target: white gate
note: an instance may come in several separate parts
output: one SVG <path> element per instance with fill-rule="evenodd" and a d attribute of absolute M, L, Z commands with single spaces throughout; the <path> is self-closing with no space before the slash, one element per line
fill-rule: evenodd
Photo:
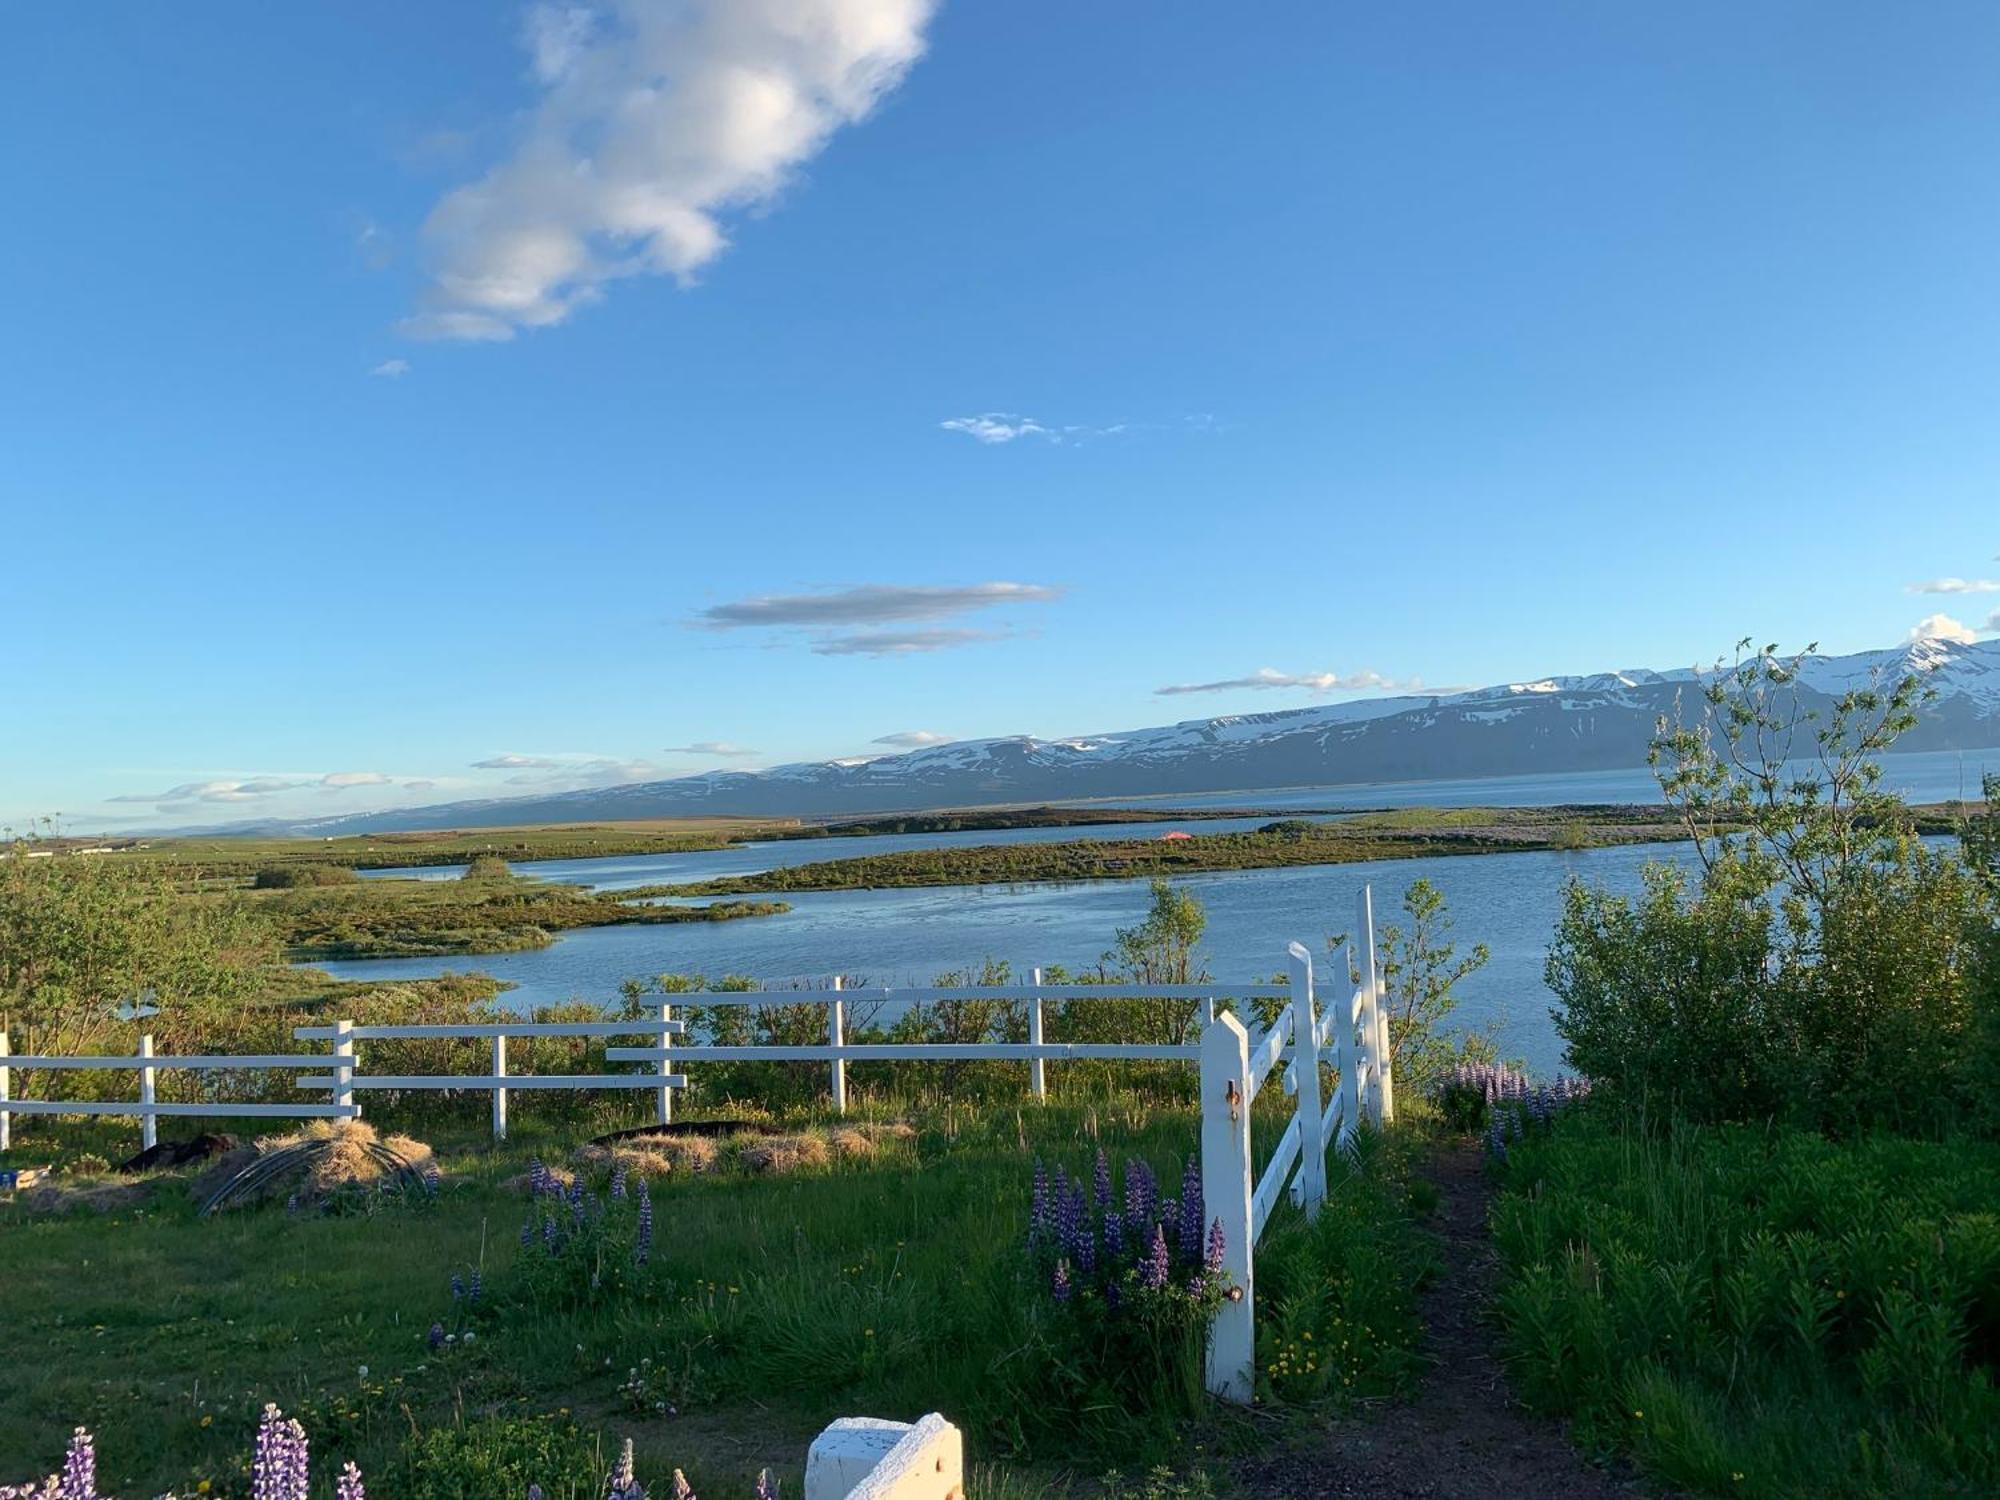
<path fill-rule="evenodd" d="M 1325 1154 L 1329 1144 L 1348 1150 L 1362 1121 L 1378 1127 L 1394 1118 L 1387 1019 L 1380 1002 L 1370 890 L 1365 886 L 1357 898 L 1354 932 L 1335 957 L 1324 1015 L 1316 1006 L 1312 958 L 1300 943 L 1289 945 L 1290 1003 L 1255 1039 L 1235 1015 L 1223 1013 L 1206 1026 L 1201 1046 L 1202 1172 L 1206 1212 L 1221 1223 L 1230 1293 L 1215 1321 L 1209 1346 L 1207 1381 L 1210 1392 L 1244 1403 L 1252 1396 L 1254 1360 L 1254 1248 L 1286 1184 L 1309 1218 L 1316 1216 L 1326 1194 Z M 1282 1086 L 1298 1103 L 1261 1177 L 1254 1176 L 1250 1111 L 1258 1092 L 1283 1061 Z M 1332 1098 L 1322 1109 L 1322 1065 L 1332 1070 Z"/>

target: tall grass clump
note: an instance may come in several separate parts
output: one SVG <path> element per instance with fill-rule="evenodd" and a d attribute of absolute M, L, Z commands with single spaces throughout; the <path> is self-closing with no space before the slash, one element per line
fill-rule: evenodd
<path fill-rule="evenodd" d="M 1626 1129 L 1587 1110 L 1511 1146 L 1493 1224 L 1506 1275 L 1501 1304 L 1515 1388 L 1534 1407 L 1571 1416 L 1588 1446 L 1630 1449 L 1657 1478 L 1698 1492 L 1813 1497 L 2000 1494 L 2000 1147 L 1873 1136 L 1839 1142 L 1797 1127 L 1684 1126 L 1666 1136 Z"/>

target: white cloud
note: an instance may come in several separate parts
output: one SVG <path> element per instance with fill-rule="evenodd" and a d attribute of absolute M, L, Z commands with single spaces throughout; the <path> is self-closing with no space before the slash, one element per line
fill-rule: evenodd
<path fill-rule="evenodd" d="M 938 423 L 941 429 L 970 436 L 982 444 L 995 445 L 1010 443 L 1025 437 L 1038 437 L 1054 443 L 1112 436 L 1126 432 L 1129 424 L 1121 423 L 1099 426 L 1076 424 L 1052 426 L 1023 415 L 1000 412 L 989 412 L 971 416 L 950 418 Z"/>
<path fill-rule="evenodd" d="M 580 757 L 559 757 L 505 753 L 470 763 L 473 769 L 553 769 Z"/>
<path fill-rule="evenodd" d="M 408 373 L 412 367 L 408 360 L 401 358 L 392 358 L 379 363 L 368 372 L 371 376 L 393 380 L 399 379 Z"/>
<path fill-rule="evenodd" d="M 1983 579 L 1965 579 L 1954 577 L 1946 577 L 1909 585 L 1906 591 L 1919 594 L 1957 595 L 1995 593 L 2000 591 L 2000 581 Z"/>
<path fill-rule="evenodd" d="M 757 750 L 723 741 L 697 741 L 686 745 L 662 747 L 665 753 L 730 758 L 752 757 L 758 754 Z"/>
<path fill-rule="evenodd" d="M 1005 444 L 1023 437 L 1034 436 L 1053 438 L 1057 435 L 1049 428 L 1030 418 L 1014 414 L 994 412 L 943 420 L 939 425 L 943 430 L 965 434 L 984 444 Z"/>
<path fill-rule="evenodd" d="M 386 785 L 392 780 L 389 776 L 378 772 L 357 772 L 349 771 L 329 773 L 320 779 L 320 785 L 334 789 Z"/>
<path fill-rule="evenodd" d="M 954 737 L 925 730 L 909 730 L 887 734 L 876 738 L 872 743 L 903 748 L 920 748 L 951 743 Z"/>
<path fill-rule="evenodd" d="M 1421 691 L 1424 685 L 1419 677 L 1398 681 L 1373 671 L 1362 671 L 1344 675 L 1331 672 L 1295 674 L 1263 668 L 1247 676 L 1206 682 L 1169 685 L 1155 690 L 1156 695 L 1167 696 L 1250 689 L 1305 689 L 1317 692 L 1383 690 Z"/>
<path fill-rule="evenodd" d="M 1973 644 L 1977 639 L 1977 631 L 1944 613 L 1936 613 L 1921 619 L 1909 632 L 1907 639 L 1913 642 L 1935 639 L 1964 644 Z"/>
<path fill-rule="evenodd" d="M 893 656 L 922 653 L 1000 639 L 1003 633 L 964 629 L 926 629 L 922 630 L 866 632 L 823 638 L 814 642 L 811 649 L 816 655 L 839 655 Z"/>
<path fill-rule="evenodd" d="M 134 793 L 117 795 L 107 800 L 120 803 L 151 803 L 166 807 L 196 803 L 244 803 L 319 784 L 316 780 L 269 776 L 226 778 L 180 784 L 159 793 Z"/>
<path fill-rule="evenodd" d="M 999 581 L 963 586 L 902 586 L 868 585 L 823 594 L 767 595 L 710 607 L 698 616 L 701 624 L 718 629 L 753 627 L 815 626 L 834 627 L 942 618 L 1005 604 L 1048 601 L 1059 597 L 1062 590 L 1044 585 Z"/>
<path fill-rule="evenodd" d="M 524 38 L 540 93 L 512 157 L 442 199 L 423 227 L 433 278 L 421 311 L 403 326 L 415 336 L 452 339 L 507 339 L 519 329 L 558 324 L 620 277 L 670 274 L 684 284 L 728 246 L 721 215 L 770 203 L 840 127 L 865 118 L 921 55 L 935 0 L 685 0 L 671 4 L 625 0 L 618 5 L 538 4 L 530 13 Z"/>

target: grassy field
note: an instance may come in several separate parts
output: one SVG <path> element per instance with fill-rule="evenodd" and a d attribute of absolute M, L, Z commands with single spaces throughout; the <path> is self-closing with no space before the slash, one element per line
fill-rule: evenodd
<path fill-rule="evenodd" d="M 1116 1466 L 1129 1471 L 1227 1449 L 1243 1430 L 1213 1416 L 1200 1425 L 1098 1396 L 1061 1333 L 1063 1312 L 1029 1271 L 1022 1247 L 1035 1160 L 1087 1173 L 1094 1150 L 1145 1157 L 1171 1183 L 1198 1134 L 1191 1106 L 1117 1093 L 1032 1107 L 970 1109 L 939 1100 L 866 1111 L 915 1123 L 913 1137 L 788 1173 L 680 1172 L 655 1180 L 653 1260 L 638 1274 L 616 1234 L 595 1262 L 564 1261 L 520 1240 L 530 1203 L 508 1183 L 536 1157 L 563 1162 L 581 1131 L 441 1151 L 446 1176 L 437 1198 L 327 1216 L 269 1206 L 201 1221 L 177 1182 L 141 1204 L 48 1217 L 0 1208 L 0 1315 L 14 1353 L 36 1376 L 0 1384 L 0 1471 L 53 1464 L 73 1423 L 97 1432 L 101 1479 L 112 1493 L 243 1495 L 249 1438 L 266 1399 L 301 1417 L 324 1461 L 353 1457 L 383 1495 L 489 1497 L 501 1489 L 453 1488 L 427 1470 L 425 1455 L 539 1446 L 570 1455 L 548 1493 L 630 1435 L 650 1478 L 682 1466 L 703 1494 L 745 1494 L 757 1469 L 771 1467 L 795 1494 L 808 1439 L 831 1418 L 859 1414 L 908 1418 L 939 1408 L 961 1425 L 984 1468 L 974 1494 L 1029 1494 Z M 1367 1173 L 1337 1174 L 1330 1209 L 1311 1230 L 1280 1212 L 1259 1259 L 1269 1287 L 1270 1398 L 1303 1410 L 1397 1389 L 1410 1371 L 1412 1285 L 1424 1259 L 1394 1152 L 1373 1152 Z M 450 1282 L 480 1269 L 483 1293 L 476 1309 L 453 1301 Z M 111 1135 L 88 1126 L 62 1132 L 66 1154 Z M 431 1348 L 432 1323 L 474 1339 Z M 577 1495 L 602 1493 L 595 1469 L 577 1477 Z M 792 1119 L 782 1128 L 823 1133 L 826 1121 Z M 1324 1365 L 1277 1352 L 1326 1349 Z"/>
<path fill-rule="evenodd" d="M 1252 831 L 1142 839 L 1092 839 L 914 850 L 819 862 L 722 879 L 646 888 L 642 893 L 693 897 L 836 890 L 1171 876 L 1211 871 L 1338 864 L 1362 861 L 1574 847 L 1612 843 L 1677 841 L 1685 832 L 1664 820 L 1659 809 L 1602 808 L 1598 809 L 1494 809 L 1420 810 L 1371 815 L 1329 823 L 1287 818 Z"/>
<path fill-rule="evenodd" d="M 1788 1126 L 1677 1127 L 1662 1137 L 1585 1114 L 1512 1149 L 1494 1222 L 1507 1277 L 1501 1297 L 1517 1391 L 1535 1407 L 1568 1416 L 1586 1446 L 1631 1454 L 1656 1479 L 1696 1494 L 1796 1498 L 1973 1496 L 2000 1492 L 2000 1144 L 1873 1137 L 1839 1141 Z"/>
<path fill-rule="evenodd" d="M 244 899 L 270 919 L 289 958 L 305 962 L 351 958 L 432 956 L 516 951 L 549 946 L 562 931 L 594 926 L 722 921 L 773 915 L 790 909 L 781 901 L 725 901 L 696 906 L 633 905 L 620 893 L 597 893 L 576 885 L 500 876 L 492 878 L 427 881 L 386 878 L 343 884 L 244 893 Z"/>

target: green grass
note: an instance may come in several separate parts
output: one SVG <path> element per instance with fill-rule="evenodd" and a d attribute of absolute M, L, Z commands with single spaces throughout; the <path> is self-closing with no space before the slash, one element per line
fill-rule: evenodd
<path fill-rule="evenodd" d="M 1652 1139 L 1584 1114 L 1513 1150 L 1494 1224 L 1507 1275 L 1502 1297 L 1516 1386 L 1533 1405 L 1572 1416 L 1585 1444 L 1626 1451 L 1658 1479 L 1695 1493 L 1798 1497 L 1993 1495 L 2000 1484 L 2000 1145 L 1962 1141 L 1937 1143 L 1878 1136 L 1837 1142 L 1795 1128 L 1685 1127 Z"/>
<path fill-rule="evenodd" d="M 97 1432 L 103 1476 L 114 1493 L 241 1494 L 249 1434 L 266 1399 L 302 1417 L 324 1461 L 354 1457 L 370 1475 L 405 1475 L 418 1448 L 516 1416 L 575 1422 L 584 1441 L 606 1456 L 629 1434 L 650 1477 L 680 1465 L 703 1492 L 742 1493 L 767 1464 L 795 1490 L 810 1436 L 838 1415 L 914 1416 L 941 1409 L 966 1430 L 985 1494 L 1036 1494 L 1073 1476 L 1186 1460 L 1193 1435 L 1134 1412 L 1050 1407 L 1050 1361 L 1075 1357 L 1057 1340 L 1051 1303 L 1027 1279 L 1020 1247 L 1035 1157 L 1083 1168 L 1100 1142 L 1115 1159 L 1140 1153 L 1166 1174 L 1198 1139 L 1192 1106 L 1116 1093 L 1034 1106 L 968 1107 L 936 1099 L 912 1112 L 919 1135 L 870 1159 L 784 1177 L 721 1174 L 659 1181 L 655 1267 L 639 1291 L 571 1298 L 539 1272 L 517 1238 L 528 1205 L 504 1184 L 537 1151 L 558 1162 L 591 1125 L 518 1140 L 502 1151 L 442 1148 L 447 1183 L 434 1206 L 388 1206 L 371 1215 L 290 1217 L 272 1207 L 200 1222 L 178 1189 L 143 1209 L 46 1219 L 0 1209 L 0 1319 L 25 1378 L 0 1384 L 0 1450 L 11 1468 L 54 1462 L 73 1423 Z M 1335 1173 L 1334 1202 L 1316 1230 L 1281 1215 L 1268 1234 L 1274 1337 L 1368 1325 L 1379 1349 L 1358 1367 L 1367 1391 L 1392 1389 L 1408 1366 L 1410 1277 L 1339 1279 L 1325 1258 L 1374 1246 L 1377 1270 L 1394 1272 L 1415 1235 L 1388 1161 L 1381 1178 Z M 452 1320 L 447 1278 L 483 1264 L 489 1307 L 473 1344 L 433 1355 L 423 1337 L 434 1319 Z M 1336 1383 L 1266 1391 L 1299 1402 L 1335 1401 L 1355 1392 Z M 62 1136 L 116 1158 L 111 1131 L 97 1126 Z M 1228 1446 L 1234 1417 L 1197 1436 Z M 637 1369 L 648 1389 L 636 1402 L 621 1391 Z"/>

